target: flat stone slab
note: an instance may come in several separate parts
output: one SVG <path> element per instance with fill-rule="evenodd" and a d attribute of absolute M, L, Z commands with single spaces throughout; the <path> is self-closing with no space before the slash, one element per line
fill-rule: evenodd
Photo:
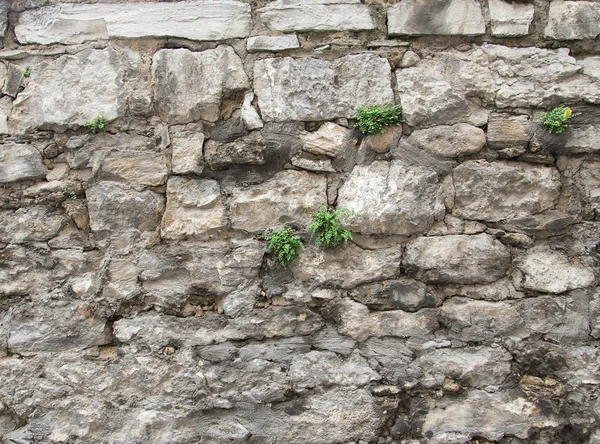
<path fill-rule="evenodd" d="M 278 36 L 257 36 L 249 37 L 247 41 L 247 50 L 250 52 L 258 52 L 262 51 L 269 52 L 276 52 L 293 49 L 296 49 L 300 47 L 299 41 L 297 35 L 293 34 Z"/>
<path fill-rule="evenodd" d="M 571 1 L 555 0 L 550 3 L 548 19 L 548 23 L 544 31 L 545 37 L 560 40 L 595 39 L 600 33 L 600 3 L 589 1 Z"/>
<path fill-rule="evenodd" d="M 23 180 L 28 180 L 43 179 L 45 176 L 45 170 L 40 153 L 35 148 L 30 145 L 22 144 L 9 144 L 2 145 L 0 152 L 0 183 L 3 184 Z"/>
<path fill-rule="evenodd" d="M 332 120 L 339 117 L 353 118 L 359 107 L 369 104 L 376 104 L 380 105 L 394 103 L 394 97 L 391 85 L 391 72 L 389 62 L 384 58 L 371 54 L 345 56 L 333 61 L 329 61 L 310 58 L 295 59 L 290 57 L 265 59 L 256 61 L 254 65 L 254 86 L 262 116 L 265 121 L 289 121 L 293 120 L 310 121 Z"/>
<path fill-rule="evenodd" d="M 472 36 L 485 34 L 485 24 L 480 4 L 475 0 L 405 0 L 387 8 L 388 20 L 388 35 L 468 35 Z"/>
<path fill-rule="evenodd" d="M 500 37 L 515 37 L 529 34 L 529 27 L 533 20 L 534 14 L 534 5 L 526 3 L 509 3 L 502 0 L 489 0 L 489 4 L 492 35 Z"/>
<path fill-rule="evenodd" d="M 284 32 L 336 31 L 361 31 L 375 29 L 375 25 L 370 13 L 369 6 L 353 0 L 347 1 L 341 0 L 333 2 L 327 1 L 301 1 L 278 0 L 268 4 L 259 10 L 259 19 L 267 25 L 269 29 Z"/>
<path fill-rule="evenodd" d="M 204 41 L 208 40 L 216 41 L 234 38 L 243 38 L 248 36 L 251 28 L 250 5 L 239 1 L 229 0 L 198 0 L 168 3 L 158 2 L 104 4 L 59 4 L 21 12 L 15 31 L 18 41 L 23 44 L 51 44 L 55 43 L 70 44 L 77 44 L 92 40 L 134 38 L 175 37 Z"/>

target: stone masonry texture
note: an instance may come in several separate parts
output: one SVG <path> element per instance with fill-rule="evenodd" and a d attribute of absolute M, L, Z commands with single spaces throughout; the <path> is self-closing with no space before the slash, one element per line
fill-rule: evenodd
<path fill-rule="evenodd" d="M 0 0 L 0 444 L 559 444 L 600 444 L 600 0 Z M 316 247 L 307 227 L 322 206 L 350 211 L 341 221 L 353 238 L 331 250 Z M 356 111 L 366 105 L 402 105 L 403 124 L 376 135 L 363 135 L 356 127 Z M 293 230 L 305 245 L 286 269 L 278 265 L 265 237 L 282 226 Z M 571 126 L 558 135 L 541 125 L 541 115 L 561 105 L 572 108 Z M 105 124 L 94 134 L 88 126 L 93 120 Z"/>

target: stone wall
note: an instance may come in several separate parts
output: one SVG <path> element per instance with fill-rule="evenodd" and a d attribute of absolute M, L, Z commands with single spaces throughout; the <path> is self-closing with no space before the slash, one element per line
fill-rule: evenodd
<path fill-rule="evenodd" d="M 15 0 L 0 2 L 0 259 L 0 436 L 3 443 L 439 443 L 600 443 L 600 106 L 600 1 L 406 0 L 278 0 L 274 1 L 200 0 L 157 2 Z M 358 213 L 346 222 L 354 240 L 332 251 L 315 248 L 304 229 L 322 204 Z M 354 126 L 355 112 L 361 105 L 401 103 L 406 123 L 378 136 L 362 136 Z M 307 246 L 288 269 L 278 268 L 260 235 L 284 224 L 300 231 Z M 578 113 L 564 134 L 549 134 L 540 124 L 540 114 L 562 104 Z M 93 134 L 83 125 L 101 114 L 108 119 L 107 131 Z"/>

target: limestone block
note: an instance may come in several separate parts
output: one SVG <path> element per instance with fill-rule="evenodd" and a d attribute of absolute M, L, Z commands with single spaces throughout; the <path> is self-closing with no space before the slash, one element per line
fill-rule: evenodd
<path fill-rule="evenodd" d="M 88 205 L 91 230 L 96 231 L 108 230 L 118 232 L 129 229 L 136 229 L 142 231 L 154 231 L 160 223 L 160 218 L 164 209 L 164 200 L 163 196 L 148 190 L 144 191 L 136 191 L 127 185 L 110 182 L 100 182 L 87 189 L 86 194 Z"/>
<path fill-rule="evenodd" d="M 589 56 L 577 61 L 583 68 L 583 72 L 587 75 L 595 78 L 600 80 L 600 56 Z"/>
<path fill-rule="evenodd" d="M 455 168 L 453 172 L 453 179 L 455 191 L 455 197 L 453 215 L 474 220 L 483 220 L 493 222 L 524 217 L 543 212 L 554 207 L 558 199 L 560 191 L 560 177 L 558 171 L 553 167 L 526 164 L 519 162 L 504 162 L 468 161 Z"/>
<path fill-rule="evenodd" d="M 153 152 L 140 152 L 120 151 L 108 155 L 102 162 L 101 167 L 102 171 L 100 177 L 115 178 L 121 179 L 129 183 L 145 186 L 158 186 L 166 183 L 168 172 L 167 162 L 164 154 Z"/>
<path fill-rule="evenodd" d="M 193 173 L 198 174 L 202 173 L 204 167 L 202 162 L 203 154 L 204 134 L 192 132 L 177 132 L 171 137 L 172 153 L 172 170 L 174 174 L 186 174 Z"/>
<path fill-rule="evenodd" d="M 324 1 L 311 1 L 301 0 L 295 1 L 277 0 L 268 4 L 259 10 L 259 18 L 272 30 L 287 32 L 336 31 L 359 31 L 375 29 L 375 25 L 370 13 L 369 6 L 353 0 Z"/>
<path fill-rule="evenodd" d="M 305 248 L 298 260 L 290 265 L 294 277 L 312 286 L 334 286 L 349 289 L 366 282 L 394 278 L 399 272 L 401 253 L 401 247 L 394 247 L 377 250 L 364 250 L 351 243 L 349 243 L 332 250 L 323 250 L 312 246 Z"/>
<path fill-rule="evenodd" d="M 289 35 L 277 36 L 257 36 L 249 37 L 247 41 L 247 50 L 250 52 L 278 52 L 292 49 L 296 49 L 300 47 L 297 35 L 295 34 L 287 34 Z"/>
<path fill-rule="evenodd" d="M 255 96 L 251 91 L 245 95 L 241 110 L 241 118 L 247 130 L 251 130 L 263 128 L 264 124 L 256 109 L 252 106 L 252 102 Z"/>
<path fill-rule="evenodd" d="M 409 242 L 403 261 L 404 266 L 408 274 L 429 283 L 450 283 L 467 284 L 490 283 L 502 278 L 511 265 L 510 250 L 487 234 L 479 234 L 477 235 L 455 235 L 432 237 L 422 237 Z"/>
<path fill-rule="evenodd" d="M 487 134 L 488 144 L 491 148 L 500 149 L 517 147 L 520 148 L 526 148 L 529 140 L 530 125 L 528 116 L 508 116 L 500 114 L 491 114 L 488 121 Z"/>
<path fill-rule="evenodd" d="M 399 278 L 401 279 L 391 280 L 360 286 L 350 291 L 349 296 L 356 301 L 368 306 L 370 309 L 381 310 L 385 310 L 400 309 L 406 311 L 413 312 L 426 307 L 436 307 L 436 300 L 427 290 L 425 284 L 410 278 Z"/>
<path fill-rule="evenodd" d="M 592 158 L 584 161 L 578 170 L 575 176 L 575 183 L 582 194 L 584 199 L 584 206 L 590 215 L 594 214 L 597 221 L 600 217 L 600 162 L 596 159 Z"/>
<path fill-rule="evenodd" d="M 278 173 L 271 179 L 261 184 L 245 187 L 235 187 L 231 201 L 231 216 L 233 229 L 246 230 L 251 233 L 259 233 L 270 227 L 275 227 L 287 222 L 305 226 L 309 224 L 313 213 L 326 203 L 326 177 L 303 172 L 289 170 Z"/>
<path fill-rule="evenodd" d="M 332 120 L 339 117 L 350 118 L 354 116 L 358 108 L 366 104 L 387 104 L 395 102 L 391 86 L 391 74 L 389 62 L 385 59 L 372 54 L 359 54 L 346 56 L 330 61 L 308 58 L 295 59 L 291 58 L 276 58 L 257 60 L 254 65 L 254 90 L 258 97 L 259 106 L 264 120 L 277 122 L 293 120 L 312 121 Z"/>
<path fill-rule="evenodd" d="M 219 185 L 215 180 L 190 179 L 179 177 L 171 177 L 167 184 L 167 203 L 161 226 L 161 234 L 164 239 L 180 239 L 190 237 L 205 237 L 224 229 L 226 224 L 225 208 L 221 201 L 221 194 Z"/>
<path fill-rule="evenodd" d="M 348 218 L 347 226 L 351 230 L 366 234 L 395 234 L 408 235 L 428 231 L 436 220 L 443 219 L 445 211 L 442 193 L 440 189 L 438 176 L 433 170 L 421 167 L 408 167 L 398 161 L 386 162 L 377 160 L 369 166 L 356 166 L 338 193 L 338 207 L 348 209 L 356 214 Z"/>
<path fill-rule="evenodd" d="M 595 125 L 590 125 L 580 126 L 571 128 L 567 133 L 567 140 L 564 147 L 571 153 L 575 154 L 586 153 L 600 153 L 600 125 Z"/>
<path fill-rule="evenodd" d="M 534 5 L 526 3 L 509 3 L 502 0 L 489 0 L 489 4 L 492 34 L 499 37 L 517 37 L 529 34 L 529 27 L 533 20 L 534 14 Z"/>
<path fill-rule="evenodd" d="M 109 4 L 104 3 L 92 4 L 61 4 L 22 11 L 15 32 L 20 43 L 25 44 L 35 43 L 46 44 L 58 43 L 67 44 L 76 44 L 92 40 L 134 38 L 179 37 L 194 40 L 222 40 L 248 37 L 251 27 L 250 6 L 240 1 L 230 0 L 209 1 L 205 0 L 197 0 L 172 3 L 157 2 Z"/>
<path fill-rule="evenodd" d="M 222 169 L 232 165 L 242 164 L 253 165 L 261 165 L 265 163 L 265 146 L 263 138 L 260 132 L 255 131 L 244 137 L 238 138 L 231 142 L 220 142 L 213 140 L 209 140 L 205 145 L 205 159 L 212 169 Z"/>
<path fill-rule="evenodd" d="M 474 0 L 437 0 L 433 1 L 423 0 L 404 0 L 399 3 L 388 7 L 388 35 L 481 35 L 485 33 L 485 24 L 480 4 Z"/>
<path fill-rule="evenodd" d="M 7 1 L 2 1 L 4 2 L 0 2 L 0 37 L 4 37 L 7 29 L 8 23 L 8 14 L 10 10 L 10 3 Z"/>
<path fill-rule="evenodd" d="M 337 153 L 344 147 L 346 138 L 349 132 L 348 129 L 331 122 L 325 122 L 317 131 L 307 133 L 301 136 L 303 143 L 303 150 L 316 155 L 325 155 L 331 157 L 336 157 Z"/>
<path fill-rule="evenodd" d="M 593 271 L 588 268 L 575 258 L 570 258 L 564 253 L 542 246 L 536 246 L 515 259 L 515 265 L 522 274 L 514 274 L 514 282 L 516 287 L 536 291 L 548 293 L 562 293 L 566 291 L 589 286 L 593 284 L 595 279 Z"/>
<path fill-rule="evenodd" d="M 112 49 L 97 50 L 87 49 L 72 55 L 66 55 L 53 60 L 42 60 L 31 63 L 31 75 L 24 90 L 20 92 L 14 102 L 9 124 L 19 131 L 30 130 L 38 128 L 54 128 L 63 129 L 81 126 L 86 122 L 91 121 L 102 114 L 110 121 L 124 115 L 127 97 L 122 80 L 123 71 L 119 63 L 117 53 Z"/>
<path fill-rule="evenodd" d="M 45 170 L 40 153 L 32 146 L 24 144 L 7 143 L 2 145 L 0 152 L 0 183 L 3 184 L 23 180 L 30 180 L 43 179 L 45 176 Z"/>
<path fill-rule="evenodd" d="M 242 65 L 242 61 L 230 46 L 221 45 L 216 48 L 200 52 L 193 52 L 186 49 L 165 49 L 157 51 L 153 56 L 152 69 L 152 74 L 154 82 L 154 94 L 158 111 L 162 118 L 172 124 L 182 124 L 202 119 L 213 122 L 218 119 L 220 106 L 223 96 L 248 88 L 249 82 Z"/>
<path fill-rule="evenodd" d="M 573 1 L 555 0 L 550 3 L 548 18 L 548 23 L 544 31 L 545 37 L 560 40 L 595 39 L 600 33 L 600 4 L 593 1 Z"/>
<path fill-rule="evenodd" d="M 438 156 L 451 158 L 463 156 L 479 152 L 486 142 L 485 132 L 479 128 L 464 123 L 450 126 L 438 126 L 426 129 L 413 131 L 409 137 L 405 141 L 430 152 Z"/>

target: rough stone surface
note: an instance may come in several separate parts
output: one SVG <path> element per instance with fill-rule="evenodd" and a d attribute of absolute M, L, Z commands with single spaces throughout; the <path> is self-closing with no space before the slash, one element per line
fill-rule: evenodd
<path fill-rule="evenodd" d="M 247 48 L 249 52 L 259 52 L 263 51 L 268 52 L 277 52 L 299 48 L 300 46 L 297 35 L 293 34 L 278 36 L 261 36 L 249 37 L 247 41 Z"/>
<path fill-rule="evenodd" d="M 199 120 L 217 121 L 219 114 L 220 104 L 223 96 L 248 88 L 249 82 L 239 57 L 230 46 L 221 45 L 214 49 L 198 52 L 192 52 L 186 49 L 167 49 L 157 51 L 153 57 L 152 66 L 152 74 L 154 81 L 154 94 L 157 105 L 158 111 L 162 118 L 173 124 L 178 124 Z"/>
<path fill-rule="evenodd" d="M 437 174 L 432 170 L 416 167 L 408 168 L 400 162 L 387 162 L 377 161 L 366 167 L 357 166 L 339 192 L 338 205 L 358 214 L 350 217 L 347 226 L 354 231 L 367 234 L 378 234 L 385 233 L 407 235 L 429 231 L 434 221 L 443 218 L 445 210 Z"/>
<path fill-rule="evenodd" d="M 453 214 L 463 218 L 494 222 L 522 217 L 526 215 L 536 214 L 553 208 L 559 198 L 560 184 L 558 171 L 551 167 L 530 165 L 517 162 L 498 162 L 490 163 L 483 161 L 467 161 L 453 170 L 453 180 L 455 191 L 455 197 Z"/>
<path fill-rule="evenodd" d="M 372 54 L 361 54 L 342 57 L 332 62 L 311 58 L 296 59 L 288 58 L 268 59 L 258 60 L 254 65 L 254 86 L 263 120 L 280 122 L 289 120 L 316 121 L 333 119 L 339 117 L 353 117 L 358 108 L 366 103 L 382 105 L 395 102 L 391 86 L 391 71 L 387 60 Z"/>
<path fill-rule="evenodd" d="M 589 1 L 570 1 L 556 0 L 551 2 L 548 15 L 548 23 L 544 31 L 545 37 L 560 40 L 593 39 L 600 35 L 600 6 L 597 2 Z"/>
<path fill-rule="evenodd" d="M 204 1 L 200 0 L 181 3 L 158 3 L 150 2 L 142 4 L 133 3 L 111 4 L 62 4 L 26 11 L 20 14 L 19 22 L 15 30 L 19 42 L 26 44 L 34 43 L 47 44 L 57 43 L 68 44 L 82 43 L 91 40 L 133 38 L 178 37 L 193 40 L 222 40 L 247 37 L 251 26 L 249 5 L 233 0 Z"/>
<path fill-rule="evenodd" d="M 66 223 L 65 217 L 58 213 L 53 213 L 51 208 L 45 207 L 30 207 L 17 209 L 15 212 L 6 212 L 0 213 L 0 240 L 11 243 L 18 243 L 38 241 L 46 241 L 56 236 Z"/>
<path fill-rule="evenodd" d="M 479 35 L 485 34 L 485 24 L 480 4 L 473 0 L 437 0 L 433 2 L 420 0 L 409 0 L 388 7 L 388 34 L 393 35 Z"/>
<path fill-rule="evenodd" d="M 436 237 L 424 237 L 416 239 L 408 244 L 403 260 L 403 264 L 407 271 L 418 279 L 433 283 L 455 283 L 464 284 L 489 283 L 497 280 L 503 276 L 510 266 L 511 254 L 502 244 L 486 234 L 470 235 L 455 235 Z"/>
<path fill-rule="evenodd" d="M 263 138 L 259 132 L 253 132 L 245 137 L 237 138 L 234 142 L 224 143 L 210 140 L 206 143 L 204 151 L 206 161 L 212 169 L 220 169 L 235 164 L 243 164 L 260 165 L 265 163 L 265 147 Z"/>
<path fill-rule="evenodd" d="M 494 114 L 489 116 L 487 131 L 487 142 L 490 147 L 495 149 L 514 148 L 526 148 L 530 138 L 529 130 L 530 126 L 528 116 L 509 116 L 498 114 Z"/>
<path fill-rule="evenodd" d="M 303 150 L 316 155 L 323 155 L 331 157 L 336 157 L 337 153 L 344 147 L 346 138 L 348 135 L 348 129 L 334 123 L 328 122 L 323 125 L 316 131 L 312 133 L 308 133 L 302 136 L 303 144 Z"/>
<path fill-rule="evenodd" d="M 437 156 L 453 158 L 478 153 L 486 142 L 485 132 L 479 128 L 466 124 L 457 124 L 452 126 L 440 126 L 427 129 L 414 131 L 405 141 L 421 149 L 428 151 Z"/>
<path fill-rule="evenodd" d="M 375 29 L 375 25 L 370 13 L 370 7 L 351 0 L 344 0 L 332 2 L 326 0 L 317 2 L 309 1 L 292 1 L 278 0 L 268 4 L 259 10 L 259 18 L 272 30 L 286 32 L 331 31 L 358 31 Z"/>
<path fill-rule="evenodd" d="M 177 132 L 172 137 L 172 169 L 174 174 L 188 174 L 192 173 L 199 174 L 203 172 L 203 154 L 204 134 L 191 132 Z"/>
<path fill-rule="evenodd" d="M 490 0 L 489 4 L 492 35 L 500 37 L 515 37 L 529 34 L 529 29 L 534 17 L 534 4 L 508 3 L 502 0 Z"/>
<path fill-rule="evenodd" d="M 33 180 L 45 178 L 45 170 L 40 153 L 33 146 L 22 144 L 5 144 L 0 151 L 0 183 L 4 184 L 22 180 Z"/>
<path fill-rule="evenodd" d="M 434 296 L 427 291 L 426 286 L 422 283 L 413 279 L 407 278 L 402 278 L 395 280 L 385 281 L 378 283 L 364 285 L 352 290 L 349 294 L 354 300 L 368 306 L 370 309 L 383 310 L 400 309 L 405 311 L 414 312 L 421 308 L 436 306 L 436 300 Z"/>

